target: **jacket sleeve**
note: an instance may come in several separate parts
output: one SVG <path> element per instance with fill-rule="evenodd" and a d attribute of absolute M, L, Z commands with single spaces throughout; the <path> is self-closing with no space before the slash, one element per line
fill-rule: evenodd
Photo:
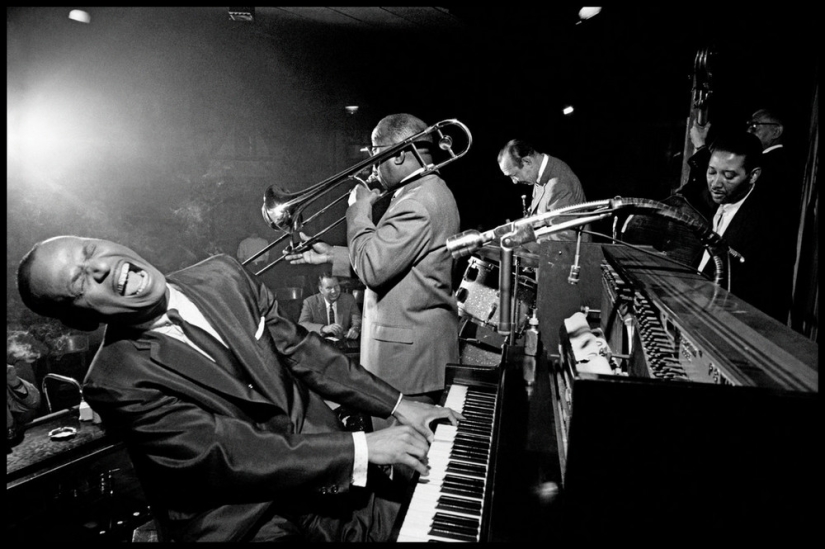
<path fill-rule="evenodd" d="M 96 364 L 95 376 L 87 381 L 83 389 L 92 406 L 103 418 L 107 427 L 122 428 L 136 466 L 147 469 L 154 486 L 169 487 L 167 497 L 187 502 L 200 500 L 217 502 L 270 500 L 291 490 L 320 491 L 327 486 L 334 485 L 348 488 L 352 471 L 353 443 L 349 432 L 335 432 L 308 435 L 291 432 L 289 417 L 285 412 L 274 416 L 264 410 L 229 413 L 218 398 L 213 399 L 205 390 L 196 394 L 193 384 L 124 349 L 130 343 L 124 342 L 119 349 L 110 349 L 103 363 Z"/>
<path fill-rule="evenodd" d="M 316 333 L 320 333 L 320 329 L 324 326 L 324 324 L 313 321 L 312 304 L 313 297 L 309 297 L 303 301 L 302 308 L 299 318 L 299 324 L 308 330 Z"/>
<path fill-rule="evenodd" d="M 392 281 L 411 266 L 417 258 L 424 254 L 432 237 L 432 230 L 428 213 L 425 207 L 412 197 L 405 197 L 392 203 L 377 227 L 373 223 L 371 217 L 371 206 L 365 201 L 357 201 L 347 211 L 347 229 L 350 259 L 354 269 L 364 284 L 374 289 Z"/>

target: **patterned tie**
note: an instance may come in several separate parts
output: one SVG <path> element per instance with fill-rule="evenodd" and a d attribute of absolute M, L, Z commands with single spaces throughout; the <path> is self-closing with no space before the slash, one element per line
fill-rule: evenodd
<path fill-rule="evenodd" d="M 239 365 L 233 353 L 212 335 L 195 325 L 189 323 L 184 320 L 176 309 L 168 309 L 167 314 L 168 318 L 175 324 L 180 326 L 186 336 L 196 345 L 214 359 L 215 362 L 235 372 L 239 371 Z"/>
<path fill-rule="evenodd" d="M 332 303 L 328 304 L 328 324 L 334 324 L 335 322 L 334 317 L 334 313 Z"/>

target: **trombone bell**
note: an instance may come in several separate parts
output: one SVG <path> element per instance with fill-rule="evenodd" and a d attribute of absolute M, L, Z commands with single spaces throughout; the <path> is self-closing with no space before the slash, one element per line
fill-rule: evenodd
<path fill-rule="evenodd" d="M 266 190 L 262 207 L 262 214 L 266 223 L 273 229 L 277 229 L 287 231 L 292 228 L 295 211 L 289 207 L 289 202 L 292 197 L 289 193 L 278 187 L 272 186 Z"/>

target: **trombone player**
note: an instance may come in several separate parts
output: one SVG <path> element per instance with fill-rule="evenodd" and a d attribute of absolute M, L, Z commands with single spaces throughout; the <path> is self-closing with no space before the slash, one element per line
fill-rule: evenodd
<path fill-rule="evenodd" d="M 458 311 L 452 288 L 453 258 L 444 243 L 460 229 L 459 213 L 453 194 L 436 172 L 422 176 L 423 162 L 430 164 L 435 140 L 428 134 L 373 167 L 373 175 L 388 189 L 397 188 L 384 215 L 377 223 L 372 219 L 372 206 L 380 194 L 360 184 L 351 191 L 346 215 L 347 229 L 347 246 L 343 247 L 317 241 L 309 251 L 285 256 L 291 264 L 313 264 L 332 263 L 333 275 L 351 276 L 351 268 L 367 288 L 364 301 L 360 359 L 365 368 L 398 388 L 408 399 L 437 404 L 445 387 L 446 363 L 458 363 Z M 370 154 L 374 155 L 426 129 L 426 123 L 411 114 L 394 114 L 383 118 L 372 131 Z M 374 428 L 383 426 L 373 417 Z"/>

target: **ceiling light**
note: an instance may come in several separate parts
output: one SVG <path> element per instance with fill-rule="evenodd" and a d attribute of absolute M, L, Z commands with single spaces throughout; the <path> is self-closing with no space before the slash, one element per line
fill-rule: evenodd
<path fill-rule="evenodd" d="M 596 15 L 601 11 L 601 7 L 582 7 L 579 12 L 580 19 L 585 20 L 590 18 Z"/>
<path fill-rule="evenodd" d="M 76 10 L 71 10 L 69 15 L 69 19 L 80 22 L 85 23 L 90 23 L 91 18 L 88 12 L 81 10 L 74 9 Z"/>

